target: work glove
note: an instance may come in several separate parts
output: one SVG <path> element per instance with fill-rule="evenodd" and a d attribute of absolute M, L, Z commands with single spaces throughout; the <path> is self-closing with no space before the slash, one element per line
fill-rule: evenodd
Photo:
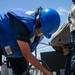
<path fill-rule="evenodd" d="M 35 38 L 33 42 L 33 43 L 30 44 L 30 49 L 32 53 L 35 49 L 36 51 L 36 48 L 40 40 L 40 37 L 35 36 Z"/>

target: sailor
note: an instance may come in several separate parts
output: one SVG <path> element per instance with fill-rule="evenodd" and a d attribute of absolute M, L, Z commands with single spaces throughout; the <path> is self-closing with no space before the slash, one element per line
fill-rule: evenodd
<path fill-rule="evenodd" d="M 26 70 L 28 66 L 28 62 L 29 62 L 35 67 L 41 71 L 44 75 L 52 75 L 52 73 L 45 69 L 39 62 L 32 54 L 32 53 L 36 48 L 39 42 L 42 35 L 43 35 L 47 38 L 50 38 L 53 33 L 57 30 L 60 24 L 60 17 L 58 13 L 55 9 L 50 8 L 44 9 L 40 7 L 40 8 L 37 9 L 37 11 L 31 11 L 19 8 L 15 9 L 11 9 L 0 14 L 0 44 L 2 48 L 4 54 L 8 60 L 9 60 L 14 73 L 16 74 L 14 75 L 22 75 L 25 70 Z M 26 75 L 30 75 L 29 73 Z"/>

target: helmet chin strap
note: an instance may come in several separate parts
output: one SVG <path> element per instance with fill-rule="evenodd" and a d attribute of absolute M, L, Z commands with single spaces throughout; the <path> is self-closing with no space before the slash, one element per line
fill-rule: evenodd
<path fill-rule="evenodd" d="M 40 6 L 41 7 L 37 8 L 36 13 L 36 17 L 39 13 L 40 16 L 41 12 L 42 9 L 44 9 Z"/>
<path fill-rule="evenodd" d="M 41 25 L 39 18 L 42 10 L 42 7 L 39 7 L 36 12 L 35 15 L 36 13 L 36 18 L 35 16 L 36 20 L 36 28 L 39 28 Z"/>

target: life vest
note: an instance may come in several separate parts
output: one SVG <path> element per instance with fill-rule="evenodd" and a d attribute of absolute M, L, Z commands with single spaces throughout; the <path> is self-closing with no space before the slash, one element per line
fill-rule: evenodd
<path fill-rule="evenodd" d="M 30 32 L 30 38 L 34 35 L 35 31 L 35 12 L 33 11 L 26 11 L 28 10 L 17 8 L 19 9 L 12 9 L 7 12 L 11 14 L 14 16 L 25 24 Z"/>
<path fill-rule="evenodd" d="M 3 51 L 7 58 L 8 57 L 12 57 L 10 58 L 15 57 L 13 58 L 18 57 L 23 57 L 23 56 L 19 47 L 15 38 L 14 39 L 14 34 L 10 26 L 10 24 L 9 17 L 7 13 L 10 13 L 11 14 L 18 19 L 24 23 L 27 27 L 30 33 L 29 36 L 30 34 L 30 38 L 34 36 L 35 30 L 35 13 L 28 13 L 30 12 L 23 9 L 14 9 L 16 10 L 13 9 L 11 10 L 7 11 L 9 12 L 5 12 L 1 14 L 0 15 L 0 43 Z"/>

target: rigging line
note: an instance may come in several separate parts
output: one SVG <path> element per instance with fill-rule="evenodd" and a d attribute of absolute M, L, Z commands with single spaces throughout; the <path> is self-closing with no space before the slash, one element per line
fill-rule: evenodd
<path fill-rule="evenodd" d="M 45 46 L 37 48 L 38 49 L 47 47 L 48 46 Z"/>
<path fill-rule="evenodd" d="M 39 44 L 48 45 L 46 46 L 51 46 L 50 42 L 49 44 L 48 44 L 40 42 Z"/>

